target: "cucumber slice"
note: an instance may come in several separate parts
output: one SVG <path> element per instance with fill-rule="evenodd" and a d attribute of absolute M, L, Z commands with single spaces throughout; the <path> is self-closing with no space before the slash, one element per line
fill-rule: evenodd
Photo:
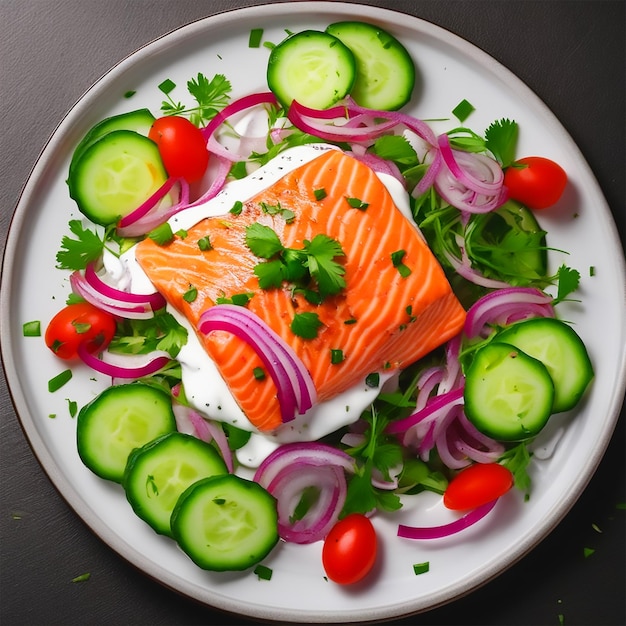
<path fill-rule="evenodd" d="M 272 495 L 256 483 L 231 474 L 199 480 L 189 487 L 181 496 L 172 513 L 171 522 L 172 533 L 179 545 L 200 568 L 213 571 L 244 570 L 259 562 L 271 551 L 278 541 L 276 501 Z"/>
<path fill-rule="evenodd" d="M 95 141 L 84 150 L 78 159 L 68 177 L 69 193 L 76 202 L 80 211 L 95 224 L 109 225 L 132 212 L 164 184 L 168 177 L 162 162 L 157 145 L 150 139 L 136 132 L 128 130 L 113 130 Z"/>
<path fill-rule="evenodd" d="M 466 416 L 480 432 L 500 441 L 521 441 L 532 437 L 541 431 L 551 415 L 554 397 L 554 384 L 546 367 L 541 362 L 509 344 L 492 342 L 478 350 L 466 374 L 464 396 Z"/>
<path fill-rule="evenodd" d="M 172 432 L 161 437 L 132 452 L 129 456 L 122 482 L 128 500 L 136 514 L 150 525 L 157 533 L 171 536 L 170 517 L 176 503 L 185 489 L 195 482 L 203 478 L 227 473 L 226 464 L 214 447 L 196 437 L 178 432 Z"/>
<path fill-rule="evenodd" d="M 410 100 L 415 85 L 416 75 L 414 63 L 406 48 L 392 35 L 378 26 L 358 21 L 342 21 L 327 26 L 326 32 L 341 40 L 352 52 L 356 60 L 357 76 L 351 94 L 355 101 L 362 106 L 374 109 L 387 110 L 398 110 Z"/>
<path fill-rule="evenodd" d="M 70 166 L 70 173 L 78 160 L 85 150 L 87 148 L 97 140 L 103 136 L 115 130 L 130 130 L 138 133 L 147 136 L 151 127 L 155 120 L 154 116 L 149 110 L 145 108 L 109 117 L 99 122 L 90 129 L 77 146 L 73 154 Z"/>
<path fill-rule="evenodd" d="M 494 341 L 507 343 L 513 345 L 527 354 L 541 361 L 546 367 L 553 380 L 555 388 L 555 395 L 552 412 L 556 413 L 570 410 L 576 406 L 594 376 L 593 367 L 584 343 L 570 325 L 555 318 L 533 318 L 516 324 L 504 330 L 495 337 Z"/>
<path fill-rule="evenodd" d="M 356 67 L 353 54 L 348 48 L 332 35 L 320 31 L 306 30 L 290 36 L 273 49 L 268 60 L 267 75 L 267 82 L 270 89 L 286 109 L 294 99 L 301 104 L 315 109 L 326 109 L 350 93 L 356 77 Z"/>
<path fill-rule="evenodd" d="M 169 396 L 163 390 L 141 383 L 131 383 L 109 387 L 87 405 L 82 408 L 77 417 L 77 445 L 80 458 L 91 471 L 102 478 L 121 483 L 129 455 L 132 451 L 165 434 L 176 430 L 176 423 Z"/>

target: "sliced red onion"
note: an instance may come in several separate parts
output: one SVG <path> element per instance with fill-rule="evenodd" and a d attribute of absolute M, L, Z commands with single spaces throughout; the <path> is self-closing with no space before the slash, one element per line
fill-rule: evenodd
<path fill-rule="evenodd" d="M 119 220 L 118 227 L 122 229 L 132 224 L 155 208 L 162 199 L 168 194 L 175 184 L 179 182 L 178 178 L 169 177 L 155 192 L 138 207 L 133 211 Z"/>
<path fill-rule="evenodd" d="M 530 312 L 530 316 L 537 316 L 554 317 L 554 309 L 552 305 L 552 297 L 536 288 L 524 287 L 508 287 L 486 294 L 469 308 L 464 325 L 464 334 L 470 339 L 480 336 L 486 326 L 490 324 L 505 324 L 514 319 L 519 320 Z"/>
<path fill-rule="evenodd" d="M 437 392 L 441 394 L 448 392 L 462 384 L 462 375 L 459 357 L 462 340 L 462 335 L 460 332 L 457 336 L 448 341 L 445 348 L 446 358 L 445 374 L 442 379 Z"/>
<path fill-rule="evenodd" d="M 439 526 L 431 527 L 413 527 L 405 525 L 398 525 L 397 536 L 404 538 L 418 540 L 423 540 L 436 539 L 450 536 L 468 528 L 484 518 L 495 506 L 498 499 L 496 499 L 491 502 L 480 506 L 467 513 L 462 517 L 450 523 Z"/>
<path fill-rule="evenodd" d="M 129 319 L 147 319 L 153 317 L 154 313 L 149 303 L 136 303 L 120 300 L 119 297 L 113 297 L 103 294 L 101 290 L 93 286 L 81 272 L 77 270 L 70 275 L 70 282 L 73 292 L 100 309 L 108 312 L 116 316 Z"/>
<path fill-rule="evenodd" d="M 171 361 L 171 358 L 160 353 L 157 356 L 153 355 L 148 355 L 149 361 L 141 365 L 121 365 L 110 363 L 95 355 L 88 352 L 84 343 L 79 345 L 77 352 L 84 363 L 96 371 L 114 378 L 125 379 L 136 379 L 151 375 L 156 373 Z M 140 359 L 135 355 L 123 357 L 129 364 L 136 364 Z"/>
<path fill-rule="evenodd" d="M 461 245 L 460 249 L 462 257 L 460 259 L 447 250 L 443 250 L 444 255 L 452 267 L 460 276 L 477 285 L 493 289 L 501 289 L 511 287 L 508 283 L 499 280 L 487 278 L 478 271 L 471 267 L 471 262 L 464 248 Z"/>
<path fill-rule="evenodd" d="M 347 152 L 347 153 L 366 165 L 375 172 L 388 175 L 396 179 L 404 186 L 406 186 L 406 180 L 405 180 L 396 164 L 391 161 L 386 160 L 369 153 L 360 153 L 354 150 L 351 152 Z"/>
<path fill-rule="evenodd" d="M 345 472 L 355 472 L 355 460 L 345 453 L 331 446 L 317 442 L 295 442 L 281 445 L 264 460 L 255 473 L 254 480 L 267 489 L 277 498 L 279 518 L 279 534 L 284 540 L 299 543 L 310 543 L 323 539 L 337 520 L 345 501 L 347 490 Z M 316 489 L 318 493 L 317 500 L 300 520 L 291 521 L 293 513 L 305 490 L 310 488 Z"/>
<path fill-rule="evenodd" d="M 216 330 L 222 330 L 230 332 L 250 345 L 262 361 L 276 386 L 281 409 L 281 416 L 283 423 L 294 420 L 296 412 L 303 414 L 312 407 L 316 400 L 316 391 L 310 374 L 292 348 L 274 331 L 257 316 L 244 307 L 225 304 L 212 306 L 200 316 L 199 330 L 206 334 Z"/>
<path fill-rule="evenodd" d="M 434 149 L 430 151 L 433 155 L 432 160 L 428 168 L 420 180 L 411 193 L 414 198 L 418 198 L 432 187 L 443 165 L 443 160 L 439 151 Z"/>

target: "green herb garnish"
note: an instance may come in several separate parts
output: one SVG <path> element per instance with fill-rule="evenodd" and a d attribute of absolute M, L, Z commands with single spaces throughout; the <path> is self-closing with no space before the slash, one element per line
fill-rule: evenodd
<path fill-rule="evenodd" d="M 71 380 L 73 374 L 71 369 L 67 369 L 65 370 L 48 381 L 48 391 L 52 393 L 58 390 Z"/>
<path fill-rule="evenodd" d="M 37 337 L 41 336 L 41 323 L 38 319 L 33 321 L 25 322 L 23 325 L 23 337 Z"/>

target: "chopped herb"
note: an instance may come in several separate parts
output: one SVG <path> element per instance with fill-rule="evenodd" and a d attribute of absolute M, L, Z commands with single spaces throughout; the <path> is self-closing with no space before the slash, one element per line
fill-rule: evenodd
<path fill-rule="evenodd" d="M 327 197 L 327 193 L 325 189 L 323 188 L 319 188 L 321 189 L 315 189 L 314 192 L 314 196 L 316 201 L 320 201 Z"/>
<path fill-rule="evenodd" d="M 58 416 L 55 414 L 50 414 L 48 415 L 49 419 L 54 419 Z"/>
<path fill-rule="evenodd" d="M 626 510 L 626 502 L 621 502 L 616 504 L 616 508 L 619 510 Z"/>
<path fill-rule="evenodd" d="M 429 562 L 424 562 L 422 563 L 417 563 L 413 565 L 413 568 L 415 575 L 418 575 L 429 572 Z"/>
<path fill-rule="evenodd" d="M 284 250 L 284 248 L 278 236 L 274 230 L 268 226 L 257 223 L 254 223 L 246 227 L 246 244 L 255 255 L 261 258 L 269 259 Z"/>
<path fill-rule="evenodd" d="M 169 244 L 174 238 L 174 234 L 170 225 L 168 222 L 165 222 L 148 233 L 148 237 L 154 241 L 157 245 L 162 246 Z"/>
<path fill-rule="evenodd" d="M 469 102 L 465 98 L 452 110 L 452 114 L 462 123 L 469 117 L 471 113 L 475 111 L 475 107 Z"/>
<path fill-rule="evenodd" d="M 595 549 L 585 547 L 583 550 L 584 557 L 586 558 L 592 555 L 595 551 Z"/>
<path fill-rule="evenodd" d="M 104 249 L 104 240 L 99 237 L 96 233 L 88 229 L 83 228 L 82 223 L 78 220 L 70 220 L 69 225 L 70 231 L 76 236 L 76 240 L 66 235 L 62 238 L 60 250 L 56 253 L 57 269 L 77 270 L 85 269 L 88 264 L 100 258 Z"/>
<path fill-rule="evenodd" d="M 595 276 L 595 266 L 590 266 L 589 269 L 589 276 L 591 277 Z"/>
<path fill-rule="evenodd" d="M 253 370 L 253 375 L 256 380 L 263 380 L 266 378 L 266 374 L 262 367 L 255 367 Z"/>
<path fill-rule="evenodd" d="M 263 32 L 264 32 L 262 28 L 253 28 L 250 32 L 248 46 L 249 44 L 249 48 L 259 48 L 262 40 Z"/>
<path fill-rule="evenodd" d="M 273 573 L 272 569 L 268 567 L 261 564 L 259 564 L 255 567 L 254 572 L 260 580 L 271 580 L 272 574 Z"/>
<path fill-rule="evenodd" d="M 197 288 L 191 285 L 190 285 L 189 289 L 184 293 L 182 297 L 186 302 L 190 303 L 196 300 L 198 293 Z"/>
<path fill-rule="evenodd" d="M 295 214 L 292 210 L 284 208 L 281 205 L 279 201 L 276 205 L 271 205 L 261 201 L 260 206 L 263 213 L 271 216 L 280 215 L 287 223 L 291 223 L 295 218 Z"/>
<path fill-rule="evenodd" d="M 232 88 L 231 84 L 223 74 L 217 74 L 209 81 L 202 73 L 198 73 L 196 78 L 187 81 L 187 89 L 198 105 L 188 108 L 180 102 L 174 101 L 170 95 L 177 85 L 168 79 L 159 84 L 159 89 L 167 96 L 167 100 L 163 101 L 161 105 L 161 111 L 166 115 L 187 115 L 191 122 L 198 126 L 206 125 L 229 101 Z"/>
<path fill-rule="evenodd" d="M 75 583 L 88 581 L 90 578 L 91 574 L 89 573 L 85 573 L 73 578 L 71 582 Z"/>
<path fill-rule="evenodd" d="M 37 337 L 41 336 L 41 324 L 39 320 L 31 321 L 23 324 L 23 337 Z"/>
<path fill-rule="evenodd" d="M 317 336 L 319 328 L 323 325 L 317 313 L 307 312 L 302 313 L 296 313 L 291 323 L 290 328 L 294 334 L 304 339 L 313 339 Z"/>
<path fill-rule="evenodd" d="M 391 258 L 393 265 L 398 271 L 403 278 L 407 278 L 412 272 L 412 270 L 402 262 L 406 254 L 406 250 L 399 250 L 392 253 Z"/>
<path fill-rule="evenodd" d="M 174 233 L 175 235 L 184 240 L 188 235 L 188 231 L 184 229 L 180 229 Z"/>
<path fill-rule="evenodd" d="M 71 417 L 74 418 L 76 415 L 78 410 L 78 406 L 77 402 L 69 399 L 66 399 L 68 403 L 68 409 Z"/>
<path fill-rule="evenodd" d="M 124 98 L 128 99 L 135 95 L 136 94 L 136 90 L 128 90 L 130 91 L 126 91 L 123 95 Z"/>
<path fill-rule="evenodd" d="M 240 215 L 242 211 L 243 207 L 243 202 L 237 199 L 229 211 L 231 214 L 236 215 Z"/>
<path fill-rule="evenodd" d="M 56 391 L 65 385 L 72 377 L 72 369 L 67 369 L 62 372 L 48 381 L 48 389 L 51 393 Z"/>
<path fill-rule="evenodd" d="M 493 155 L 503 168 L 509 166 L 514 162 L 518 136 L 518 124 L 514 121 L 506 119 L 502 119 L 493 123 L 485 130 L 485 146 Z"/>
<path fill-rule="evenodd" d="M 340 349 L 332 349 L 330 350 L 331 354 L 331 364 L 339 364 L 345 360 L 345 356 L 342 350 Z"/>
<path fill-rule="evenodd" d="M 244 293 L 235 294 L 230 297 L 218 297 L 216 300 L 216 304 L 231 304 L 239 306 L 246 306 L 251 299 L 254 295 L 253 291 L 252 292 Z"/>
<path fill-rule="evenodd" d="M 345 199 L 351 208 L 362 210 L 366 210 L 370 203 L 363 202 L 361 199 L 353 197 L 346 197 Z"/>
<path fill-rule="evenodd" d="M 603 531 L 596 525 L 598 524 L 592 523 L 592 525 L 591 525 L 594 531 L 598 532 L 596 533 L 602 533 Z"/>
<path fill-rule="evenodd" d="M 530 493 L 531 485 L 531 479 L 528 473 L 528 469 L 532 456 L 524 442 L 522 442 L 505 452 L 497 461 L 509 469 L 513 475 L 515 487 L 519 489 L 527 495 Z"/>
<path fill-rule="evenodd" d="M 212 249 L 212 244 L 211 244 L 209 236 L 208 235 L 198 240 L 198 246 L 201 251 L 207 251 Z"/>
<path fill-rule="evenodd" d="M 373 372 L 368 375 L 365 380 L 366 385 L 371 388 L 378 388 L 380 384 L 380 374 L 377 372 Z"/>
<path fill-rule="evenodd" d="M 250 431 L 240 429 L 229 423 L 225 422 L 221 424 L 227 436 L 229 448 L 232 450 L 236 450 L 244 446 L 249 440 L 251 436 Z"/>
<path fill-rule="evenodd" d="M 351 318 L 344 321 L 345 326 L 346 325 L 352 325 L 357 323 L 357 322 L 356 318 Z"/>
<path fill-rule="evenodd" d="M 561 265 L 558 270 L 556 276 L 558 283 L 557 295 L 553 302 L 553 306 L 559 302 L 564 301 L 569 294 L 577 290 L 580 280 L 580 273 L 576 270 L 563 265 Z"/>
<path fill-rule="evenodd" d="M 557 615 L 560 626 L 563 626 L 564 624 L 564 615 L 561 613 Z"/>

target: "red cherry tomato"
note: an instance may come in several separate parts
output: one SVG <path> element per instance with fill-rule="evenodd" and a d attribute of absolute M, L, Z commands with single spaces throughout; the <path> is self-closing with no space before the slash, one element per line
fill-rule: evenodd
<path fill-rule="evenodd" d="M 514 481 L 512 473 L 505 466 L 495 463 L 472 465 L 462 470 L 452 479 L 444 493 L 443 502 L 446 507 L 453 510 L 470 510 L 492 501 L 506 493 L 513 485 Z"/>
<path fill-rule="evenodd" d="M 68 305 L 56 314 L 49 323 L 45 335 L 45 343 L 57 356 L 63 359 L 77 358 L 77 350 L 79 345 L 85 343 L 87 350 L 91 353 L 104 349 L 110 342 L 116 330 L 115 318 L 111 314 L 85 302 Z"/>
<path fill-rule="evenodd" d="M 558 164 L 551 160 L 543 157 L 530 156 L 519 160 L 505 169 L 504 184 L 508 189 L 511 198 L 520 202 L 529 208 L 535 210 L 543 209 L 553 205 L 560 199 L 567 182 L 567 174 Z"/>
<path fill-rule="evenodd" d="M 354 513 L 348 515 L 334 525 L 325 539 L 322 551 L 322 562 L 328 578 L 339 584 L 352 584 L 364 578 L 372 568 L 376 559 L 377 549 L 377 537 L 371 522 L 365 515 Z"/>
<path fill-rule="evenodd" d="M 183 177 L 190 183 L 200 180 L 204 174 L 208 165 L 209 155 L 204 138 L 199 128 L 192 124 L 188 119 L 177 116 L 165 116 L 155 120 L 149 132 L 149 138 L 157 144 L 165 169 L 171 177 Z"/>

